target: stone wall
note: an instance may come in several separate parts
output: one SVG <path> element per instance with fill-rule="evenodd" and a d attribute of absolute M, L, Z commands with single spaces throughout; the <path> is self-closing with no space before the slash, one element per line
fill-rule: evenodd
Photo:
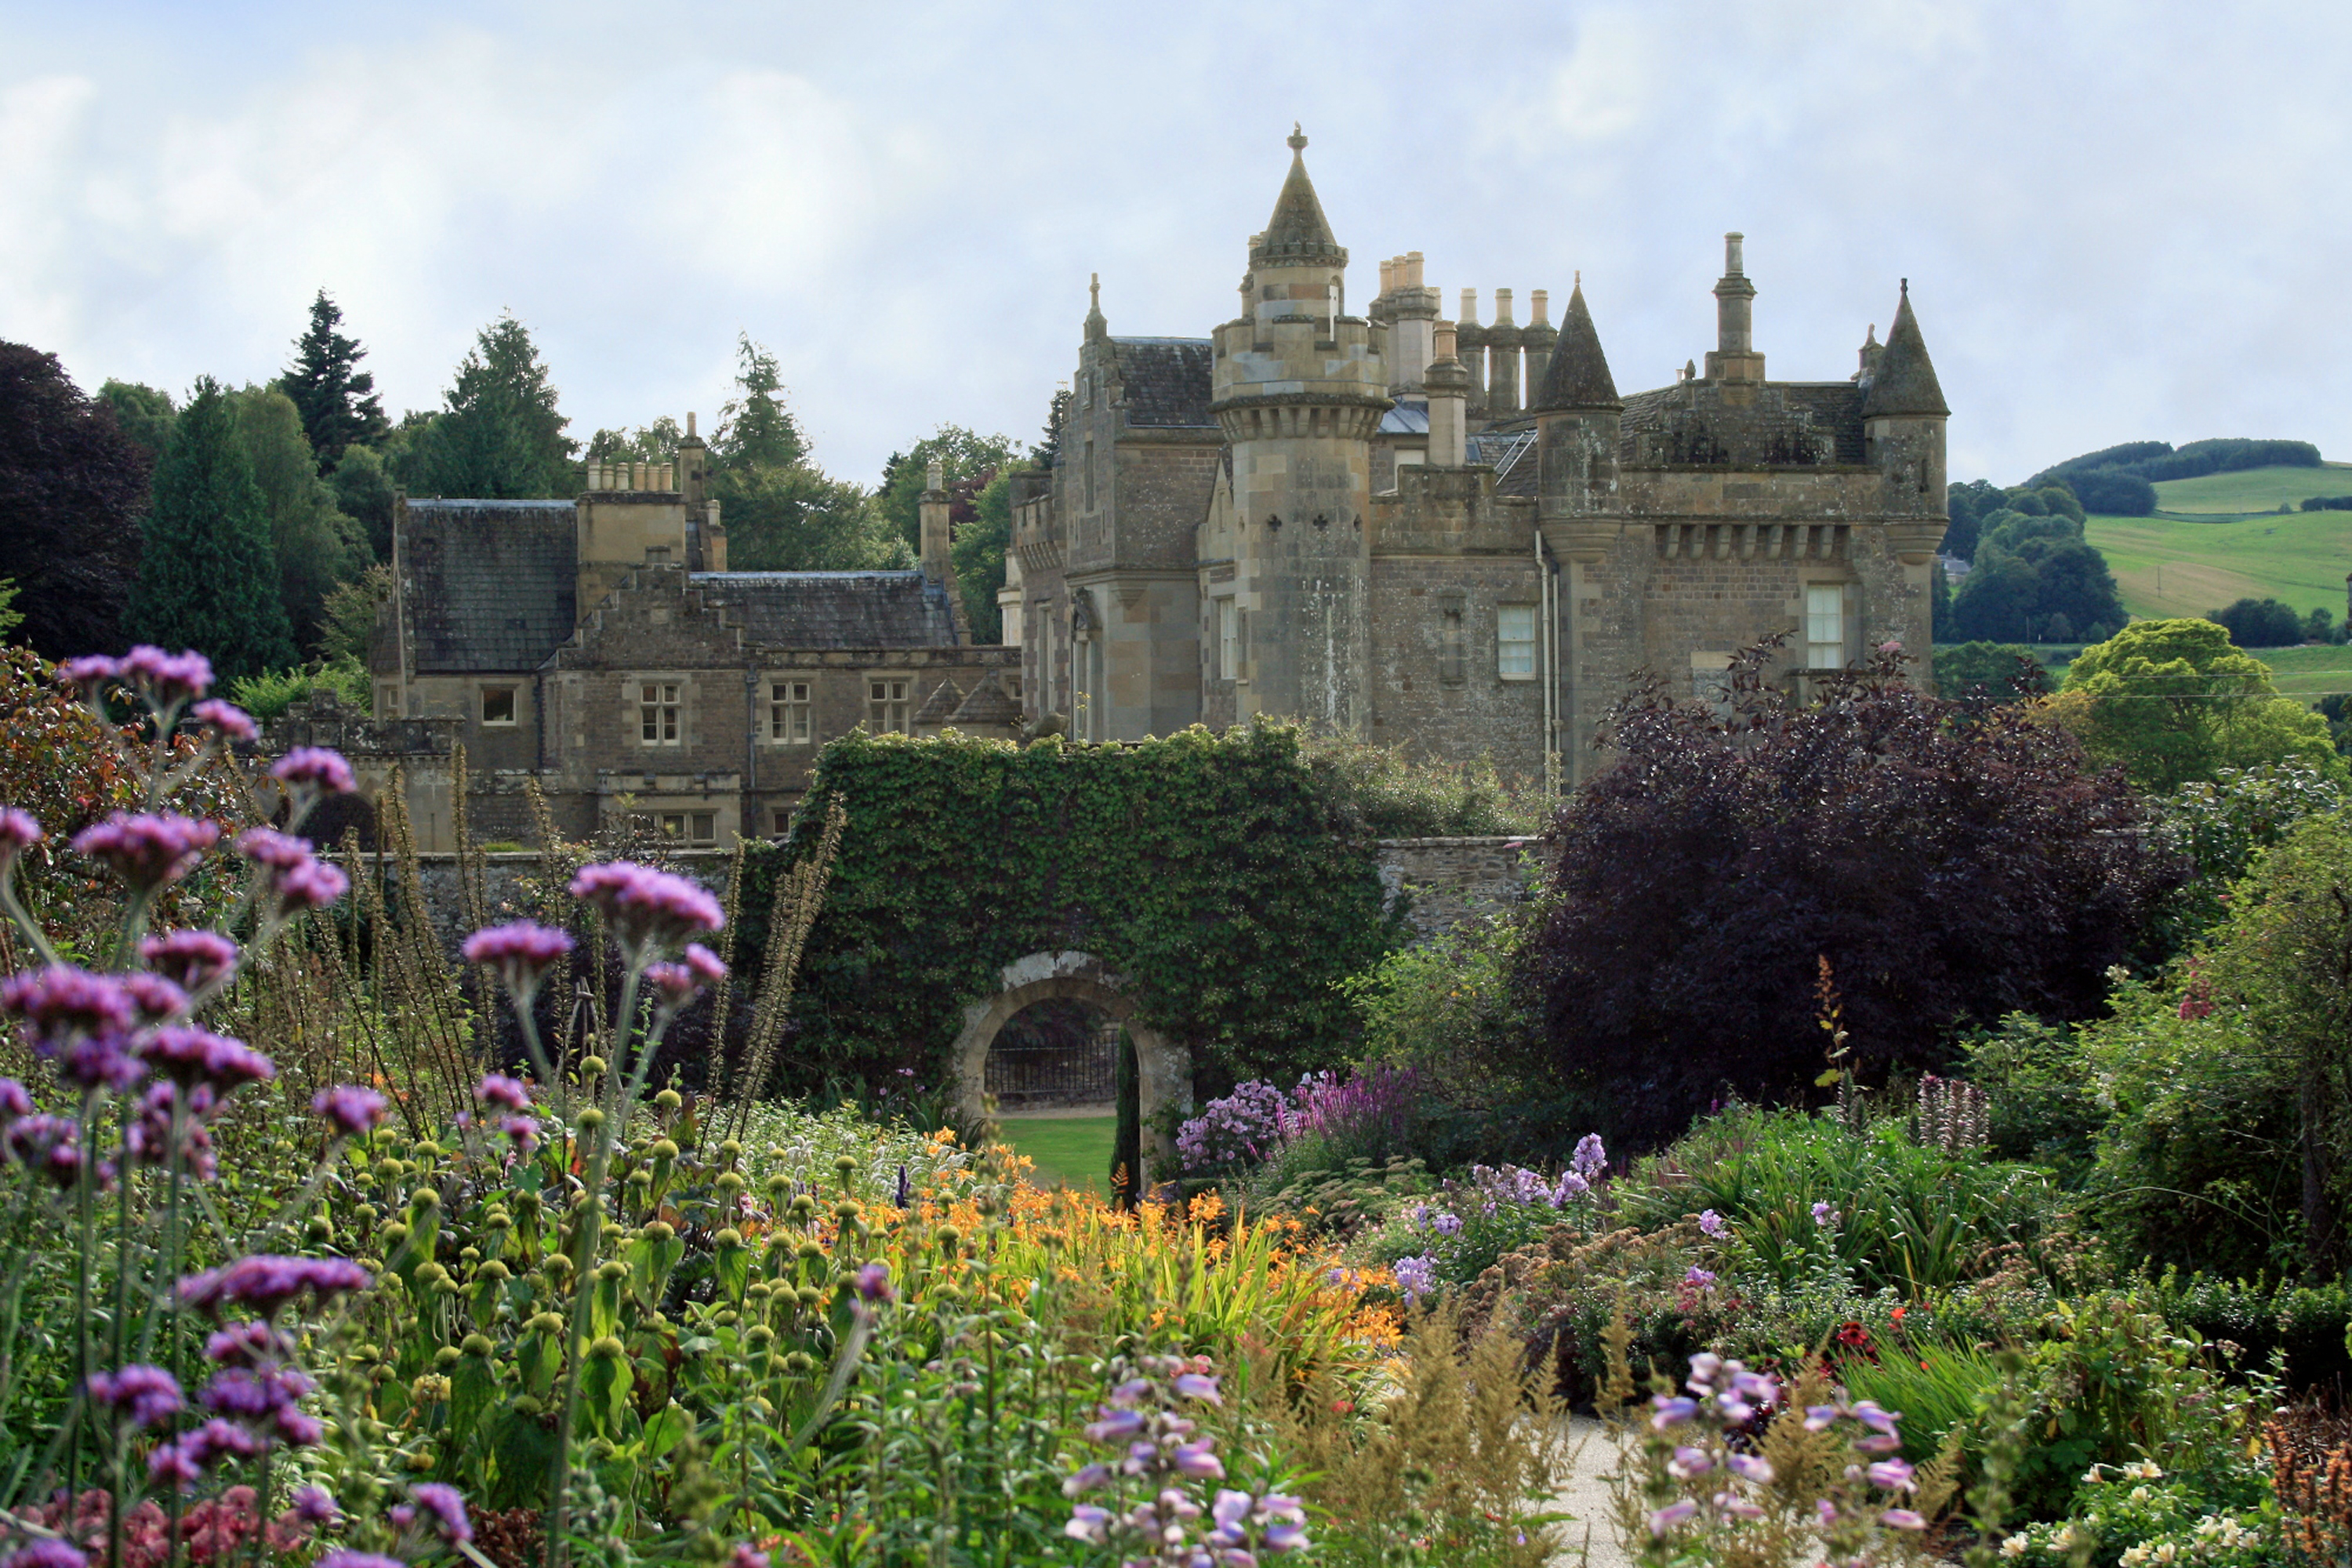
<path fill-rule="evenodd" d="M 1428 938 L 1463 921 L 1482 917 L 1525 900 L 1528 883 L 1522 859 L 1535 849 L 1534 840 L 1521 837 L 1443 837 L 1381 841 L 1379 853 L 1381 876 L 1391 900 L 1402 892 L 1412 900 L 1408 918 L 1418 938 Z M 540 876 L 541 861 L 537 853 L 493 853 L 483 856 L 486 909 L 492 922 L 523 917 L 528 907 L 523 880 Z M 418 856 L 419 878 L 436 926 L 452 949 L 465 933 L 465 914 L 455 855 L 428 853 Z M 723 900 L 732 852 L 725 850 L 676 851 L 664 858 L 667 868 L 699 881 Z"/>

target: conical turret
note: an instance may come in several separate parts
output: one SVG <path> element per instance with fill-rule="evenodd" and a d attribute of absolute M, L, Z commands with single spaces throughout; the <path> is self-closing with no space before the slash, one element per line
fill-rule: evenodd
<path fill-rule="evenodd" d="M 1310 264 L 1346 265 L 1348 252 L 1338 244 L 1304 164 L 1302 153 L 1308 141 L 1296 123 L 1286 144 L 1294 151 L 1294 160 L 1265 231 L 1255 238 L 1249 255 L 1253 267 Z"/>
<path fill-rule="evenodd" d="M 1533 411 L 1622 407 L 1580 287 L 1580 274 L 1569 302 Z"/>
<path fill-rule="evenodd" d="M 1862 412 L 1864 417 L 1919 416 L 1948 416 L 1949 412 L 1907 296 L 1907 279 L 1903 280 L 1897 309 L 1885 342 L 1874 358 Z"/>

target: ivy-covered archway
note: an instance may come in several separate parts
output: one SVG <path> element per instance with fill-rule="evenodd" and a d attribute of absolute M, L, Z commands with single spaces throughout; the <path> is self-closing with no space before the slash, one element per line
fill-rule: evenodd
<path fill-rule="evenodd" d="M 829 894 L 804 950 L 778 1086 L 791 1092 L 850 1074 L 878 1080 L 904 1067 L 929 1082 L 953 1085 L 968 1011 L 1005 993 L 1004 971 L 1033 955 L 1085 954 L 1118 980 L 1118 1016 L 1190 1058 L 1207 1093 L 1240 1077 L 1279 1077 L 1334 1064 L 1356 1037 L 1355 1013 L 1338 985 L 1404 940 L 1402 911 L 1386 907 L 1372 834 L 1336 805 L 1302 760 L 1296 730 L 1258 723 L 1216 734 L 1198 726 L 1162 740 L 1100 744 L 851 734 L 824 748 L 805 798 L 839 797 L 848 816 Z M 754 851 L 741 909 L 763 912 L 775 873 L 815 847 L 823 814 L 805 810 L 782 846 Z"/>
<path fill-rule="evenodd" d="M 957 1108 L 966 1122 L 977 1122 L 985 1114 L 986 1067 L 989 1049 L 1006 1023 L 1024 1009 L 1040 1001 L 1065 999 L 1087 1003 L 1124 1028 L 1136 1051 L 1136 1109 L 1146 1138 L 1171 1167 L 1175 1158 L 1175 1122 L 1193 1110 L 1191 1051 L 1141 1020 L 1120 976 L 1087 952 L 1033 952 L 1005 966 L 999 975 L 1000 991 L 964 1008 L 963 1025 L 950 1051 Z"/>

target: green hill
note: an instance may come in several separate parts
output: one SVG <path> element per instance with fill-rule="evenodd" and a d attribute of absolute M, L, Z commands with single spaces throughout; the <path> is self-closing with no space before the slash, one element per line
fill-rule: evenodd
<path fill-rule="evenodd" d="M 2304 612 L 2325 606 L 2340 621 L 2346 613 L 2346 576 L 2352 572 L 2352 511 L 2276 512 L 2310 496 L 2352 494 L 2352 465 L 2330 463 L 2319 468 L 2266 468 L 2157 484 L 2159 511 L 2151 517 L 2089 517 L 2087 539 L 2106 556 L 2128 611 L 2141 617 L 2200 615 L 2242 597 L 2275 597 Z"/>

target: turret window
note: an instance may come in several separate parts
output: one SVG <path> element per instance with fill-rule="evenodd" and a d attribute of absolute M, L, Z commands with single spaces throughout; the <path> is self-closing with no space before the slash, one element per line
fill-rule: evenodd
<path fill-rule="evenodd" d="M 1497 674 L 1503 680 L 1531 680 L 1537 677 L 1538 630 L 1536 606 L 1529 605 L 1506 605 L 1497 607 Z"/>
<path fill-rule="evenodd" d="M 1218 661 L 1215 672 L 1216 679 L 1231 681 L 1239 677 L 1241 657 L 1238 608 L 1234 597 L 1228 595 L 1215 599 Z"/>

